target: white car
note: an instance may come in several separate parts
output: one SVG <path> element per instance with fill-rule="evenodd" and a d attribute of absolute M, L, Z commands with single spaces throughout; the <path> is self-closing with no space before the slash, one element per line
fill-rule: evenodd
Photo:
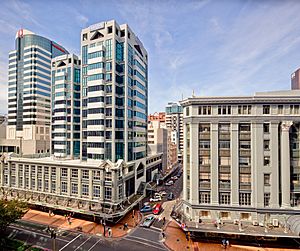
<path fill-rule="evenodd" d="M 150 198 L 150 202 L 157 202 L 162 200 L 161 196 L 156 196 L 152 198 Z"/>
<path fill-rule="evenodd" d="M 164 191 L 160 191 L 160 193 L 159 193 L 161 197 L 163 197 L 167 195 L 168 194 Z"/>

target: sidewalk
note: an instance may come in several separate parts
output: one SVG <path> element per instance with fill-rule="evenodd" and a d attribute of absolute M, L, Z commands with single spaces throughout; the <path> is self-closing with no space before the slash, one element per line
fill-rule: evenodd
<path fill-rule="evenodd" d="M 202 251 L 224 251 L 225 249 L 220 245 L 222 244 L 211 243 L 197 242 L 187 241 L 184 233 L 178 225 L 172 220 L 167 226 L 165 230 L 166 239 L 164 243 L 169 250 L 173 250 L 175 251 L 179 250 L 181 251 L 185 250 Z M 232 245 L 226 249 L 226 250 L 233 251 L 295 251 L 299 249 L 291 249 L 269 248 L 265 248 L 250 246 Z"/>
<path fill-rule="evenodd" d="M 69 230 L 78 231 L 78 228 L 81 228 L 81 231 L 85 233 L 92 234 L 103 235 L 104 229 L 103 225 L 90 221 L 75 218 L 71 218 L 71 225 L 64 216 L 59 215 L 55 215 L 49 216 L 48 213 L 35 210 L 29 210 L 22 219 L 25 220 L 38 223 L 65 230 Z M 106 237 L 108 237 L 108 227 L 111 228 L 113 238 L 119 238 L 124 236 L 130 232 L 142 218 L 139 212 L 136 212 L 134 218 L 132 218 L 132 211 L 126 215 L 119 223 L 112 225 L 114 224 L 107 223 L 106 228 Z M 128 229 L 124 230 L 123 231 L 124 223 L 128 223 Z"/>

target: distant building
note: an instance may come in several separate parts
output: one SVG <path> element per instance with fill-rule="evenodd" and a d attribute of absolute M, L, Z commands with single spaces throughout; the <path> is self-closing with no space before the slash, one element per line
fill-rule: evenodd
<path fill-rule="evenodd" d="M 52 131 L 51 137 L 52 143 L 51 152 L 56 157 L 64 158 L 68 157 L 72 159 L 80 157 L 80 118 L 81 114 L 80 109 L 80 91 L 81 87 L 80 82 L 80 71 L 81 63 L 79 59 L 76 55 L 67 54 L 52 59 L 52 125 L 51 123 Z"/>
<path fill-rule="evenodd" d="M 22 29 L 17 32 L 15 42 L 15 49 L 9 53 L 8 95 L 8 110 L 7 139 L 10 145 L 23 148 L 19 151 L 24 154 L 46 153 L 50 153 L 51 92 L 51 58 L 68 53 L 64 48 L 53 41 L 41 36 L 37 35 L 32 32 L 25 29 Z"/>
<path fill-rule="evenodd" d="M 169 129 L 170 133 L 171 141 L 175 144 L 177 145 L 178 161 L 182 162 L 183 142 L 183 117 L 182 108 L 180 104 L 175 102 L 170 102 L 166 107 L 166 125 L 167 129 Z"/>
<path fill-rule="evenodd" d="M 158 119 L 153 121 L 149 121 L 148 124 L 148 154 L 150 155 L 162 153 L 162 170 L 165 171 L 167 170 L 168 145 L 168 133 L 167 129 L 161 127 L 161 123 Z"/>
<path fill-rule="evenodd" d="M 148 121 L 159 121 L 160 123 L 160 128 L 166 128 L 166 116 L 165 112 L 155 112 L 154 114 L 150 114 L 148 117 Z"/>
<path fill-rule="evenodd" d="M 234 222 L 243 221 L 263 226 L 270 224 L 276 225 L 280 224 L 285 225 L 287 217 L 294 215 L 300 208 L 300 151 L 299 142 L 300 120 L 300 90 L 284 91 L 258 93 L 253 96 L 241 97 L 194 97 L 186 99 L 180 102 L 184 110 L 184 164 L 183 209 L 189 231 L 200 231 L 197 227 L 200 218 L 203 222 L 219 221 Z"/>
<path fill-rule="evenodd" d="M 292 73 L 291 78 L 291 88 L 292 90 L 296 90 L 300 89 L 300 69 L 297 69 L 296 71 Z"/>

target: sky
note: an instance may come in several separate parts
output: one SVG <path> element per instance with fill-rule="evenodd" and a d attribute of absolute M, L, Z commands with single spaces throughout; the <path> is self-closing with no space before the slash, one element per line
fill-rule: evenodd
<path fill-rule="evenodd" d="M 141 0 L 137 1 L 129 0 L 124 1 L 106 0 L 47 0 L 0 0 L 0 114 L 7 114 L 8 58 L 9 51 L 14 49 L 14 41 L 16 32 L 21 28 L 25 28 L 55 41 L 65 47 L 68 51 L 79 55 L 80 49 L 80 30 L 96 23 L 114 19 L 120 24 L 127 23 L 143 43 L 148 52 L 149 64 L 149 112 L 164 111 L 167 102 L 176 101 L 192 96 L 193 90 L 196 96 L 245 95 L 252 95 L 258 91 L 285 90 L 290 89 L 290 74 L 300 67 L 300 1 L 294 0 L 255 0 L 251 1 L 243 0 Z"/>

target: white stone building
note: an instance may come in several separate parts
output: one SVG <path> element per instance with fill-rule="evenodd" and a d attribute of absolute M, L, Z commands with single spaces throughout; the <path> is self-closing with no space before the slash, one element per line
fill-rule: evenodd
<path fill-rule="evenodd" d="M 279 223 L 284 224 L 286 217 L 299 213 L 300 207 L 300 149 L 299 145 L 300 133 L 300 91 L 280 91 L 274 92 L 257 93 L 253 96 L 237 97 L 194 97 L 186 99 L 180 102 L 184 110 L 184 161 L 183 212 L 187 219 L 186 225 L 192 225 L 200 220 L 205 221 L 220 220 L 230 222 L 243 221 L 255 224 L 265 225 L 267 220 L 270 224 L 275 225 Z"/>

